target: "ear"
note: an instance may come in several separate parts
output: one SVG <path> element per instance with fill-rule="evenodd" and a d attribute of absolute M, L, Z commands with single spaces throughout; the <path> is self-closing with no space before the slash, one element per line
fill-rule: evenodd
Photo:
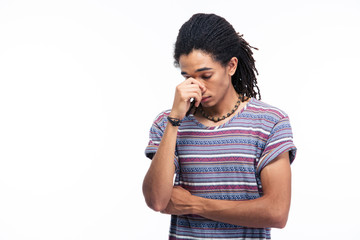
<path fill-rule="evenodd" d="M 229 75 L 232 76 L 235 74 L 237 67 L 238 63 L 238 59 L 236 57 L 232 57 L 228 63 L 228 67 L 227 65 Z"/>

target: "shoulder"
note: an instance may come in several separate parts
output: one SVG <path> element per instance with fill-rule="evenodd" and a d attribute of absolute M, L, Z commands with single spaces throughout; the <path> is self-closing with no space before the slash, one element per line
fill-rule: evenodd
<path fill-rule="evenodd" d="M 172 110 L 165 110 L 161 112 L 155 117 L 155 118 L 153 122 L 153 126 L 155 126 L 162 130 L 165 128 L 168 121 L 167 118 L 169 115 L 171 111 Z"/>
<path fill-rule="evenodd" d="M 261 118 L 262 117 L 272 121 L 277 122 L 281 120 L 281 119 L 288 118 L 288 115 L 282 110 L 274 106 L 254 98 L 249 102 L 248 108 L 247 106 L 247 111 Z"/>

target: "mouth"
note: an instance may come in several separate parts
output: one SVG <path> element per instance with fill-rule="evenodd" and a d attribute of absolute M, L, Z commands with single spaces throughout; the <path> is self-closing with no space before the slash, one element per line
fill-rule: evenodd
<path fill-rule="evenodd" d="M 206 96 L 208 97 L 203 97 L 201 101 L 202 102 L 207 102 L 210 98 L 210 96 Z"/>

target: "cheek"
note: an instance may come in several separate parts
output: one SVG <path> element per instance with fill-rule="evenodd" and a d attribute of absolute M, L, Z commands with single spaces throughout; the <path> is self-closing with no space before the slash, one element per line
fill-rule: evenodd
<path fill-rule="evenodd" d="M 203 81 L 203 83 L 207 89 L 214 93 L 217 92 L 224 92 L 229 88 L 232 83 L 231 82 L 231 78 L 228 78 L 227 75 L 223 74 L 218 74 L 220 75 L 215 76 L 211 79 L 207 81 Z"/>
<path fill-rule="evenodd" d="M 229 78 L 225 75 L 222 75 L 222 76 L 218 78 L 217 85 L 218 88 L 224 90 L 228 88 L 229 88 L 229 87 L 231 84 L 231 78 Z"/>

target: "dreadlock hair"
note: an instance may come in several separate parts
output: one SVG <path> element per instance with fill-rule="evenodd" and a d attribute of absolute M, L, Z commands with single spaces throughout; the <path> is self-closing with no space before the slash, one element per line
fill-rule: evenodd
<path fill-rule="evenodd" d="M 188 21 L 183 24 L 179 31 L 175 45 L 174 55 L 175 63 L 174 61 L 175 66 L 179 67 L 179 59 L 181 55 L 187 55 L 195 49 L 200 50 L 212 56 L 214 60 L 218 62 L 225 67 L 233 56 L 238 59 L 238 63 L 236 71 L 232 78 L 232 83 L 237 93 L 242 94 L 242 101 L 244 101 L 250 97 L 261 99 L 260 90 L 257 84 L 257 78 L 258 72 L 255 66 L 255 62 L 251 48 L 258 50 L 257 48 L 251 46 L 243 39 L 243 35 L 241 35 L 235 31 L 232 25 L 223 18 L 214 14 L 207 14 L 199 13 L 193 15 Z"/>

